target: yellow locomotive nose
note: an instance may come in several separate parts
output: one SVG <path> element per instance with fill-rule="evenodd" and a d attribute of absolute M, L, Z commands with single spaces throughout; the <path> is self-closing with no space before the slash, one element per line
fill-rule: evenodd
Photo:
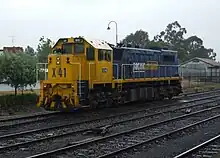
<path fill-rule="evenodd" d="M 78 109 L 77 105 L 76 98 L 74 90 L 74 85 L 73 87 L 71 83 L 53 83 L 45 81 L 43 82 L 41 82 L 41 94 L 37 100 L 37 105 L 38 107 L 42 107 L 47 110 L 52 110 L 52 111 L 56 110 L 61 111 L 66 111 L 66 112 L 70 111 L 74 111 Z"/>
<path fill-rule="evenodd" d="M 74 106 L 74 99 L 66 97 L 62 98 L 63 97 L 57 94 L 56 94 L 51 97 L 48 97 L 50 96 L 44 98 L 43 102 L 38 102 L 38 106 L 39 104 L 40 106 L 45 108 L 47 110 L 51 110 L 66 111 L 66 112 L 69 111 L 73 111 L 78 109 Z"/>

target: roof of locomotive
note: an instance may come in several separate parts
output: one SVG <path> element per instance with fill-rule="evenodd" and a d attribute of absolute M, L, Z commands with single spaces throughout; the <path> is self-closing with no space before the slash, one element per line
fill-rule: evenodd
<path fill-rule="evenodd" d="M 126 47 L 113 47 L 116 49 L 122 49 L 133 50 L 137 50 L 143 52 L 143 51 L 152 52 L 162 53 L 165 52 L 173 53 L 177 53 L 178 52 L 173 50 L 159 49 L 161 50 L 153 49 L 148 49 L 150 48 L 146 49 L 142 48 Z"/>
<path fill-rule="evenodd" d="M 91 45 L 95 48 L 98 49 L 112 50 L 112 49 L 106 41 L 98 39 L 93 39 L 86 37 L 81 37 L 85 40 Z"/>
<path fill-rule="evenodd" d="M 77 37 L 65 38 L 60 38 L 55 44 L 53 47 L 54 48 L 57 44 L 58 42 L 64 40 L 73 39 L 73 42 L 75 38 L 81 38 L 83 39 L 95 48 L 98 49 L 113 50 L 106 41 L 98 39 L 94 39 L 82 36 Z"/>

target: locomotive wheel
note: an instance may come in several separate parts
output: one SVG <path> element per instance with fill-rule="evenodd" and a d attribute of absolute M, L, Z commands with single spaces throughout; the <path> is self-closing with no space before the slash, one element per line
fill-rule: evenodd
<path fill-rule="evenodd" d="M 89 105 L 91 110 L 92 109 L 96 109 L 98 104 L 96 100 L 97 99 L 95 93 L 91 92 L 90 93 L 88 99 Z"/>
<path fill-rule="evenodd" d="M 165 96 L 164 98 L 164 95 L 160 95 L 159 100 L 164 100 Z"/>
<path fill-rule="evenodd" d="M 113 106 L 113 102 L 112 98 L 108 98 L 107 101 L 106 107 L 112 107 Z"/>
<path fill-rule="evenodd" d="M 91 100 L 90 103 L 90 108 L 92 109 L 96 109 L 98 104 L 97 103 L 95 100 Z"/>
<path fill-rule="evenodd" d="M 174 96 L 170 94 L 168 97 L 168 98 L 170 101 L 173 97 Z"/>

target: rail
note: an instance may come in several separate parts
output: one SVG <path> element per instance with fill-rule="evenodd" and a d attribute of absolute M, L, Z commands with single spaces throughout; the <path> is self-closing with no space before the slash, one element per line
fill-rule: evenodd
<path fill-rule="evenodd" d="M 8 149 L 15 150 L 15 147 L 20 147 L 21 149 L 23 145 L 33 144 L 33 146 L 36 142 L 40 143 L 40 141 L 47 141 L 54 139 L 52 138 L 57 138 L 61 137 L 61 136 L 55 135 L 56 136 L 49 136 L 48 138 L 44 138 L 35 140 L 31 140 L 30 142 L 22 142 L 17 144 L 11 145 L 10 146 L 1 148 L 1 150 Z M 214 100 L 210 100 L 205 103 L 198 103 L 195 105 L 191 105 L 179 108 L 176 109 L 176 110 L 179 109 L 181 111 L 180 109 L 183 108 L 187 108 L 195 106 L 199 106 L 199 104 L 205 104 L 209 102 L 215 102 L 215 97 L 217 96 L 211 96 L 213 97 L 208 96 L 210 97 L 205 97 L 202 99 L 208 98 L 212 99 L 211 98 Z M 143 118 L 148 119 L 144 117 L 150 117 L 150 114 L 149 116 L 145 116 L 133 119 L 123 120 L 122 122 L 121 119 L 118 123 L 119 125 L 119 123 L 123 124 L 123 122 L 134 121 L 135 119 L 139 122 L 138 120 L 143 120 Z M 201 112 L 201 113 L 206 111 L 213 110 L 219 108 L 219 106 L 215 107 L 212 107 L 208 109 L 197 111 L 197 113 L 197 114 Z M 16 135 L 8 135 L 7 137 L 12 139 L 12 136 L 14 140 L 14 137 Z M 79 125 L 79 126 L 88 128 L 88 126 L 86 125 L 81 125 L 82 121 Z M 190 113 L 192 114 L 188 114 L 184 115 L 185 117 L 193 115 L 193 113 Z M 67 135 L 65 131 L 63 131 L 62 134 L 63 137 L 65 135 Z M 71 134 L 71 137 L 74 137 L 74 133 L 69 133 L 70 136 Z M 91 120 L 89 120 L 88 125 L 91 124 Z M 198 98 L 191 102 L 195 102 L 195 100 L 199 100 Z M 164 113 L 165 111 L 162 112 L 162 111 L 157 114 L 161 113 Z M 172 109 L 175 114 L 175 109 L 173 109 Z M 106 125 L 106 121 L 103 120 L 103 121 Z M 180 118 L 182 118 L 182 116 L 177 116 Z M 82 133 L 84 132 L 82 131 L 77 131 Z M 39 139 L 39 132 L 38 134 L 36 133 L 38 136 Z M 51 133 L 49 130 L 48 133 Z M 117 122 L 116 124 L 114 123 L 116 125 L 117 127 Z M 196 112 L 194 112 L 195 115 L 196 113 Z M 195 108 L 195 109 L 199 110 L 196 108 Z M 143 112 L 146 113 L 146 112 L 147 111 Z M 179 113 L 182 114 L 182 112 Z M 1 140 L 3 138 L 2 136 Z M 211 105 L 214 106 L 216 105 Z M 169 115 L 168 113 L 167 116 Z M 110 116 L 113 117 L 115 116 Z M 166 106 L 168 106 L 167 104 Z M 203 107 L 202 105 L 201 107 Z M 164 121 L 166 121 L 165 119 Z M 159 123 L 158 121 L 157 123 Z M 71 128 L 73 128 L 72 126 Z M 43 135 L 45 135 L 44 133 Z M 178 105 L 179 107 L 179 104 Z"/>
<path fill-rule="evenodd" d="M 196 152 L 200 150 L 200 149 L 209 145 L 209 144 L 214 142 L 215 141 L 220 139 L 220 134 L 216 136 L 198 145 L 180 154 L 174 157 L 175 158 L 181 158 L 185 157 L 189 155 L 191 155 Z M 207 156 L 210 157 L 212 156 Z M 220 149 L 219 150 L 220 152 Z"/>
<path fill-rule="evenodd" d="M 67 151 L 72 150 L 77 150 L 73 152 L 79 153 L 81 148 L 85 148 L 88 147 L 94 149 L 98 146 L 99 150 L 97 153 L 96 157 L 102 158 L 112 156 L 136 147 L 147 143 L 151 143 L 152 142 L 160 139 L 177 133 L 182 131 L 196 126 L 220 117 L 220 114 L 210 117 L 206 115 L 204 115 L 205 117 L 206 118 L 200 121 L 191 121 L 194 122 L 190 124 L 180 128 L 175 129 L 153 137 L 149 139 L 142 137 L 143 140 L 135 143 L 131 143 L 122 145 L 121 149 L 118 149 L 114 150 L 114 148 L 111 149 L 111 151 L 109 147 L 109 153 L 105 154 L 100 154 L 104 151 L 100 152 L 100 151 L 106 149 L 107 145 L 111 146 L 111 145 L 119 143 L 121 139 L 127 139 L 128 141 L 128 137 L 133 137 L 130 134 L 135 132 L 137 136 L 139 132 L 139 131 L 148 130 L 156 126 L 170 122 L 171 123 L 173 122 L 171 121 L 182 119 L 180 118 L 185 118 L 189 119 L 189 116 L 194 116 L 194 115 L 219 108 L 220 108 L 220 106 L 216 106 L 218 107 L 214 107 L 207 109 L 188 114 L 183 115 L 170 119 L 155 123 L 149 125 L 145 125 L 140 127 L 129 130 L 128 130 L 102 137 L 94 138 L 95 139 L 85 141 L 85 140 L 73 145 L 71 145 L 64 147 L 39 154 L 34 155 L 29 157 L 29 158 L 46 156 L 50 156 L 56 154 L 61 154 Z M 129 140 L 133 140 L 135 139 L 131 139 Z M 107 143 L 110 142 L 111 140 L 111 143 Z"/>

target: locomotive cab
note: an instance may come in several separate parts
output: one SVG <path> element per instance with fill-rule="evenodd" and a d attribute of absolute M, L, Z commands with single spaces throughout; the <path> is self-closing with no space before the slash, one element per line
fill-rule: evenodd
<path fill-rule="evenodd" d="M 38 106 L 42 106 L 47 109 L 72 110 L 74 110 L 83 107 L 89 107 L 89 103 L 88 99 L 90 90 L 91 90 L 98 86 L 102 87 L 107 85 L 112 88 L 112 50 L 106 42 L 98 40 L 92 40 L 86 39 L 82 37 L 73 38 L 59 39 L 57 43 L 56 43 L 48 57 L 48 80 L 41 81 L 40 98 L 39 96 Z"/>

